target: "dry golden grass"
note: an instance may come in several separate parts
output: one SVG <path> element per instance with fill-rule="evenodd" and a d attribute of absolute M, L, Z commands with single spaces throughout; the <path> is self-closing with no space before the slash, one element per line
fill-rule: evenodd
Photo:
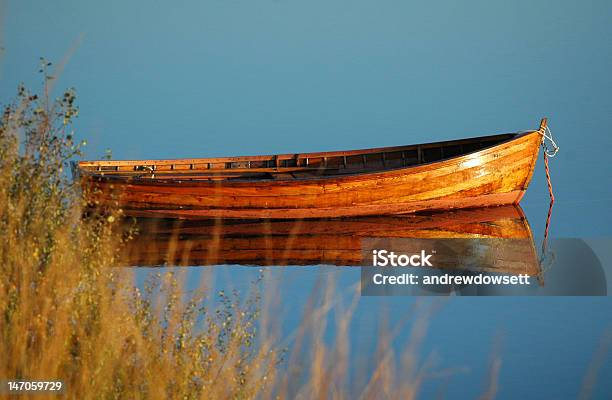
<path fill-rule="evenodd" d="M 64 380 L 68 398 L 149 398 L 153 399 L 180 398 L 299 398 L 303 399 L 388 398 L 414 399 L 432 365 L 417 358 L 418 348 L 426 333 L 429 311 L 416 314 L 411 337 L 400 357 L 395 356 L 392 343 L 398 328 L 381 329 L 374 359 L 355 363 L 365 368 L 359 371 L 349 353 L 349 333 L 351 320 L 358 300 L 358 287 L 353 288 L 347 306 L 335 292 L 333 280 L 318 284 L 303 312 L 303 322 L 291 336 L 281 341 L 278 316 L 279 300 L 273 287 L 254 290 L 247 296 L 216 292 L 215 302 L 205 301 L 211 294 L 204 283 L 200 289 L 185 296 L 185 276 L 181 272 L 160 274 L 140 289 L 135 284 L 132 270 L 113 267 L 121 255 L 122 244 L 131 234 L 116 234 L 115 224 L 121 215 L 118 209 L 82 218 L 85 208 L 79 188 L 75 187 L 65 173 L 66 163 L 79 154 L 79 145 L 74 143 L 71 122 L 78 113 L 71 90 L 57 100 L 49 101 L 48 84 L 52 78 L 45 76 L 45 88 L 39 97 L 20 87 L 16 101 L 4 109 L 0 125 L 0 378 L 22 380 Z M 324 337 L 329 332 L 335 333 L 331 342 Z M 47 64 L 43 61 L 42 72 L 47 75 Z M 407 309 L 407 317 L 415 314 Z"/>
<path fill-rule="evenodd" d="M 51 78 L 46 76 L 44 93 L 38 97 L 20 87 L 16 101 L 4 108 L 0 128 L 0 376 L 4 378 L 38 380 L 63 379 L 69 396 L 75 398 L 250 398 L 262 393 L 268 375 L 274 373 L 281 354 L 264 342 L 255 347 L 255 321 L 258 315 L 256 295 L 242 302 L 223 297 L 215 310 L 203 309 L 200 295 L 182 296 L 180 281 L 171 274 L 166 274 L 143 291 L 136 288 L 130 273 L 112 268 L 121 250 L 122 238 L 113 233 L 113 225 L 119 216 L 117 211 L 82 218 L 84 208 L 78 188 L 73 186 L 64 171 L 68 160 L 78 154 L 79 146 L 74 144 L 71 122 L 78 113 L 71 90 L 55 101 L 49 101 L 47 89 Z M 47 74 L 45 62 L 41 72 Z"/>

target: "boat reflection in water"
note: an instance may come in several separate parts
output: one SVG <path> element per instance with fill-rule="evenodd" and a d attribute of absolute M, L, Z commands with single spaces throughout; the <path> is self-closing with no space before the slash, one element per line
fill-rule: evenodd
<path fill-rule="evenodd" d="M 326 265 L 347 266 L 371 265 L 371 250 L 364 251 L 364 247 L 380 242 L 393 244 L 398 239 L 404 247 L 408 242 L 413 249 L 438 248 L 435 267 L 439 268 L 540 276 L 540 268 L 530 227 L 524 213 L 518 205 L 477 209 L 468 209 L 437 213 L 333 219 L 303 220 L 189 220 L 137 219 L 136 223 L 139 233 L 127 246 L 123 263 L 133 266 L 192 266 L 232 264 L 262 266 Z"/>

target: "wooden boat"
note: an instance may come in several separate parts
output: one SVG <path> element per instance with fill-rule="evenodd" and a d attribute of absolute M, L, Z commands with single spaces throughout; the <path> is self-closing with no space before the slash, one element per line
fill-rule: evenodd
<path fill-rule="evenodd" d="M 143 218 L 136 220 L 140 232 L 135 239 L 127 243 L 121 264 L 127 266 L 251 265 L 260 266 L 315 265 L 357 266 L 366 265 L 371 256 L 371 251 L 367 249 L 367 241 L 400 241 L 395 248 L 418 251 L 432 249 L 436 250 L 434 266 L 438 268 L 535 275 L 539 275 L 540 269 L 530 227 L 520 206 L 507 206 L 402 215 L 295 220 L 253 220 L 223 219 L 209 220 L 179 220 Z"/>
<path fill-rule="evenodd" d="M 187 218 L 320 218 L 350 216 L 404 214 L 424 210 L 436 210 L 518 204 L 526 190 L 535 167 L 546 124 L 543 118 L 539 130 L 425 144 L 363 150 L 238 157 L 162 160 L 80 161 L 75 169 L 81 178 L 90 202 L 99 206 L 117 201 L 127 215 Z"/>

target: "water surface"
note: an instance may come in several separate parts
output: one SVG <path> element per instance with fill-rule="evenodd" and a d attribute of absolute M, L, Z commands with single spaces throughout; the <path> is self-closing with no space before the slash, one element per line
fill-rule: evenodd
<path fill-rule="evenodd" d="M 77 133 L 90 141 L 85 156 L 97 159 L 110 147 L 115 158 L 168 158 L 301 152 L 407 144 L 537 128 L 541 117 L 546 116 L 562 150 L 551 162 L 553 186 L 557 200 L 550 229 L 552 238 L 585 238 L 605 252 L 612 231 L 609 207 L 611 196 L 609 150 L 612 146 L 612 93 L 611 1 L 595 0 L 590 2 L 525 0 L 502 3 L 481 0 L 472 2 L 326 1 L 191 1 L 171 6 L 112 0 L 98 4 L 68 1 L 44 2 L 9 0 L 0 11 L 3 54 L 0 63 L 0 100 L 6 101 L 21 80 L 34 87 L 39 84 L 36 61 L 44 55 L 62 65 L 56 88 L 76 86 L 81 107 Z M 610 298 L 510 297 L 506 298 L 452 298 L 434 315 L 422 352 L 436 351 L 443 366 L 467 366 L 469 371 L 450 379 L 448 394 L 450 398 L 476 397 L 485 379 L 489 351 L 500 334 L 502 358 L 499 398 L 575 398 L 603 331 L 612 324 Z M 354 323 L 353 353 L 376 342 L 377 317 L 388 314 L 390 322 L 398 322 L 416 299 L 405 297 L 360 299 Z M 280 280 L 286 310 L 282 324 L 292 329 L 318 275 L 331 273 L 329 267 L 270 268 L 270 279 Z M 541 158 L 522 204 L 537 241 L 542 237 L 549 204 Z M 244 287 L 257 271 L 245 266 L 194 268 L 194 278 L 209 269 L 217 281 Z M 358 270 L 342 267 L 334 268 L 340 292 L 359 279 Z M 598 398 L 612 398 L 612 384 L 602 378 L 594 395 Z M 600 376 L 612 376 L 609 357 Z M 435 392 L 434 384 L 425 388 L 425 395 Z M 69 62 L 61 64 L 68 52 Z"/>

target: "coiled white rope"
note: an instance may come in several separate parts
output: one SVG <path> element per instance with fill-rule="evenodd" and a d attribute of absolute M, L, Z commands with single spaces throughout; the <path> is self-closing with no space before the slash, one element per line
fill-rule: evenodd
<path fill-rule="evenodd" d="M 554 140 L 552 133 L 549 127 L 547 126 L 543 129 L 538 132 L 543 136 L 542 145 L 545 153 L 548 157 L 552 158 L 556 155 L 559 150 L 559 147 Z M 547 139 L 552 147 L 552 151 L 549 147 L 546 141 Z"/>

